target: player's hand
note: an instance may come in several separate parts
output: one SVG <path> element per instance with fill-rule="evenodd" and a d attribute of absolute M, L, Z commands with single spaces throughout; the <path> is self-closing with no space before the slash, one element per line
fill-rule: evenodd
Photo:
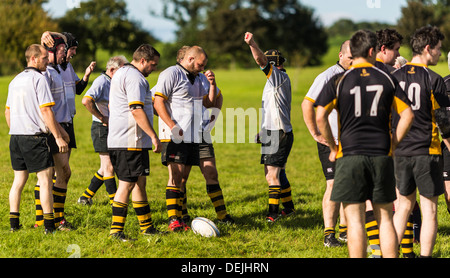
<path fill-rule="evenodd" d="M 253 34 L 249 32 L 246 32 L 244 37 L 244 41 L 249 45 L 252 45 L 254 41 L 253 36 Z"/>
<path fill-rule="evenodd" d="M 162 145 L 158 137 L 153 137 L 152 139 L 152 143 L 154 146 L 153 152 L 156 153 L 160 153 L 162 150 Z"/>
<path fill-rule="evenodd" d="M 321 134 L 316 134 L 318 135 L 313 136 L 314 140 L 317 142 L 326 146 L 329 146 L 328 142 L 326 140 Z"/>
<path fill-rule="evenodd" d="M 61 153 L 65 153 L 68 152 L 69 148 L 68 146 L 68 142 L 67 142 L 61 137 L 57 137 L 59 138 L 55 138 L 55 141 L 59 149 L 60 154 Z"/>
<path fill-rule="evenodd" d="M 94 61 L 92 61 L 88 67 L 87 67 L 85 72 L 85 76 L 90 76 L 94 70 L 96 66 L 96 62 Z"/>
<path fill-rule="evenodd" d="M 49 47 L 53 47 L 54 43 L 54 41 L 49 31 L 47 31 L 43 33 L 41 37 L 41 42 L 42 46 L 44 44 L 48 46 Z"/>
<path fill-rule="evenodd" d="M 171 128 L 172 138 L 174 143 L 181 143 L 183 141 L 184 137 L 184 133 L 180 126 L 177 124 Z"/>
<path fill-rule="evenodd" d="M 330 162 L 335 162 L 336 160 L 337 153 L 338 149 L 336 145 L 336 147 L 330 151 L 330 153 L 329 158 Z"/>
<path fill-rule="evenodd" d="M 209 82 L 211 85 L 215 84 L 215 75 L 211 70 L 207 70 L 204 74 L 207 78 Z"/>

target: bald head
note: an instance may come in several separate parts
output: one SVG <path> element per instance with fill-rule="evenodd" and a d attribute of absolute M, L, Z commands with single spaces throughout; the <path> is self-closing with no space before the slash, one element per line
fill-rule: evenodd
<path fill-rule="evenodd" d="M 350 40 L 347 40 L 341 44 L 339 56 L 339 63 L 346 71 L 352 64 L 352 56 L 350 48 Z"/>
<path fill-rule="evenodd" d="M 201 47 L 197 46 L 193 46 L 186 49 L 185 48 L 185 53 L 183 58 L 180 62 L 181 65 L 191 73 L 195 75 L 197 75 L 204 70 L 208 61 L 208 57 L 205 51 Z"/>

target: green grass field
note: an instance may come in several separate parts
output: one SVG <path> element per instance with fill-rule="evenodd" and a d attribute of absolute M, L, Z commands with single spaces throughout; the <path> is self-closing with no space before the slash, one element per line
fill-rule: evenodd
<path fill-rule="evenodd" d="M 0 121 L 0 185 L 0 258 L 66 258 L 72 255 L 73 250 L 83 258 L 344 258 L 348 256 L 347 247 L 328 249 L 323 246 L 322 196 L 325 188 L 325 182 L 317 155 L 315 144 L 304 124 L 300 104 L 315 76 L 325 69 L 327 65 L 320 67 L 288 70 L 293 86 L 292 119 L 294 128 L 295 140 L 286 171 L 292 187 L 293 199 L 298 213 L 294 217 L 281 220 L 272 226 L 265 222 L 268 200 L 268 188 L 264 177 L 263 166 L 259 164 L 260 155 L 258 146 L 247 139 L 247 143 L 216 143 L 215 148 L 220 181 L 229 213 L 236 219 L 236 225 L 218 225 L 222 236 L 214 238 L 203 238 L 191 232 L 173 233 L 167 235 L 146 237 L 138 235 L 139 225 L 133 209 L 129 209 L 125 232 L 139 240 L 125 243 L 107 239 L 111 222 L 111 210 L 104 186 L 98 191 L 92 206 L 80 206 L 75 203 L 89 183 L 91 178 L 99 166 L 99 159 L 93 150 L 90 136 L 91 116 L 81 104 L 81 96 L 77 97 L 77 114 L 74 122 L 78 148 L 72 152 L 71 160 L 72 176 L 70 180 L 65 209 L 68 221 L 75 225 L 76 230 L 68 232 L 58 232 L 53 235 L 44 235 L 42 228 L 33 229 L 35 211 L 33 191 L 37 176 L 31 175 L 22 196 L 21 209 L 21 219 L 24 229 L 16 233 L 9 233 L 9 215 L 8 194 L 13 178 L 8 149 L 9 139 L 7 126 L 2 112 Z M 224 111 L 228 108 L 259 109 L 265 77 L 258 69 L 253 70 L 216 71 L 217 81 L 224 95 Z M 151 173 L 147 180 L 147 189 L 154 223 L 160 230 L 167 230 L 167 214 L 165 204 L 165 187 L 167 180 L 167 169 L 160 164 L 160 155 L 150 154 Z M 188 206 L 191 217 L 201 216 L 216 220 L 216 215 L 206 192 L 205 183 L 198 168 L 193 168 L 188 183 Z M 435 257 L 450 257 L 450 216 L 447 212 L 442 196 L 439 205 L 439 232 L 434 253 Z M 13 77 L 0 77 L 0 104 L 6 102 L 8 84 Z M 445 64 L 433 68 L 445 76 L 448 70 Z M 158 72 L 148 77 L 151 87 L 156 83 Z M 337 59 L 331 58 L 329 65 Z M 93 75 L 90 82 L 99 75 Z"/>

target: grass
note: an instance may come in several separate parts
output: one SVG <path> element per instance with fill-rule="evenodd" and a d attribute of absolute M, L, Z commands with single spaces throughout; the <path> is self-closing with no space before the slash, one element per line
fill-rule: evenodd
<path fill-rule="evenodd" d="M 99 166 L 98 156 L 94 153 L 90 136 L 91 116 L 81 104 L 81 97 L 77 96 L 77 114 L 74 122 L 78 148 L 73 151 L 71 159 L 72 176 L 70 180 L 66 203 L 67 220 L 76 226 L 76 230 L 69 232 L 59 232 L 50 236 L 44 235 L 41 228 L 36 229 L 30 228 L 34 223 L 34 196 L 33 189 L 37 178 L 32 174 L 22 195 L 21 210 L 21 221 L 25 228 L 16 233 L 9 233 L 9 215 L 8 196 L 13 177 L 8 154 L 9 135 L 4 116 L 0 114 L 0 148 L 2 152 L 0 159 L 0 216 L 0 258 L 66 258 L 74 254 L 84 258 L 343 258 L 348 256 L 346 247 L 330 249 L 323 247 L 322 195 L 325 189 L 325 183 L 316 151 L 315 143 L 304 125 L 300 105 L 315 76 L 328 66 L 312 68 L 288 69 L 293 85 L 292 118 L 295 140 L 286 171 L 292 187 L 293 198 L 298 213 L 290 219 L 282 219 L 274 225 L 268 225 L 265 221 L 268 199 L 268 188 L 264 179 L 263 168 L 259 163 L 259 146 L 248 141 L 244 143 L 216 143 L 215 147 L 219 177 L 229 213 L 234 217 L 237 223 L 229 226 L 218 224 L 222 236 L 214 238 L 203 238 L 191 232 L 145 237 L 138 235 L 139 226 L 134 211 L 130 206 L 125 229 L 126 233 L 138 239 L 134 242 L 120 243 L 107 239 L 111 222 L 111 210 L 104 187 L 100 188 L 91 207 L 77 205 L 76 201 L 88 185 L 92 176 Z M 224 113 L 227 108 L 259 109 L 265 78 L 259 70 L 216 70 L 217 82 L 224 95 Z M 151 172 L 147 180 L 147 190 L 154 223 L 160 230 L 167 230 L 165 199 L 165 185 L 167 181 L 167 169 L 161 165 L 159 154 L 150 154 Z M 201 216 L 216 220 L 215 212 L 206 193 L 205 183 L 198 168 L 193 168 L 188 183 L 188 208 L 192 217 Z M 450 257 L 450 217 L 446 210 L 443 196 L 439 201 L 439 230 L 434 257 Z M 0 77 L 0 103 L 6 103 L 7 87 L 13 76 Z M 448 70 L 443 64 L 435 69 L 444 76 Z M 156 83 L 158 73 L 149 76 L 151 87 Z M 91 77 L 92 82 L 97 75 Z"/>

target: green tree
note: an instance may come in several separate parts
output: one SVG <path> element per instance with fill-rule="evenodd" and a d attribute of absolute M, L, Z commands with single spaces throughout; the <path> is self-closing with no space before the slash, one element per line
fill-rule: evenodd
<path fill-rule="evenodd" d="M 80 66 L 79 70 L 83 70 L 89 60 L 96 60 L 96 54 L 99 49 L 107 50 L 112 54 L 117 51 L 123 51 L 127 53 L 131 53 L 141 44 L 146 43 L 153 44 L 157 41 L 151 34 L 141 28 L 138 23 L 128 20 L 127 15 L 126 4 L 124 0 L 93 0 L 86 2 L 81 2 L 80 7 L 70 10 L 62 17 L 58 21 L 62 31 L 73 33 L 77 38 L 80 44 L 77 56 L 77 62 Z"/>
<path fill-rule="evenodd" d="M 0 26 L 2 26 L 0 29 L 0 75 L 13 74 L 19 72 L 26 64 L 24 53 L 27 47 L 32 44 L 36 43 L 40 44 L 41 34 L 48 29 L 57 30 L 58 26 L 48 15 L 41 5 L 47 1 L 41 0 L 2 0 L 0 3 Z"/>
<path fill-rule="evenodd" d="M 405 41 L 409 42 L 411 35 L 419 28 L 428 25 L 438 26 L 445 35 L 445 39 L 443 43 L 443 49 L 450 49 L 450 0 L 407 0 L 407 6 L 402 7 L 402 16 L 398 22 L 398 31 L 405 37 Z"/>

